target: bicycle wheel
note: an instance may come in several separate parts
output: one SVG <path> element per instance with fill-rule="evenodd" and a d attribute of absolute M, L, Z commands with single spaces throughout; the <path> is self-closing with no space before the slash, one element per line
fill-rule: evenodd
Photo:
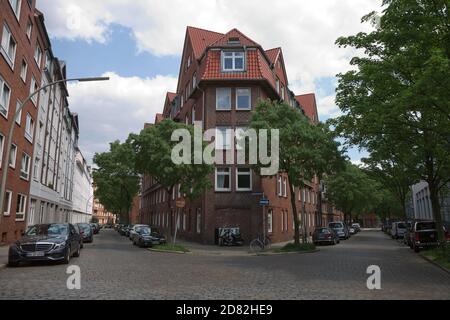
<path fill-rule="evenodd" d="M 251 241 L 250 246 L 251 251 L 256 253 L 257 252 L 261 252 L 264 248 L 264 246 L 262 242 L 258 239 L 255 239 Z"/>
<path fill-rule="evenodd" d="M 271 242 L 270 238 L 266 237 L 265 240 L 265 244 L 264 248 L 265 247 L 264 249 L 269 250 L 271 247 Z"/>

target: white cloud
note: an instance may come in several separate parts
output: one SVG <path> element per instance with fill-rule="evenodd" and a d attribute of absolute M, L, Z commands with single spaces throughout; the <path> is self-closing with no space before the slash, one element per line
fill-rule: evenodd
<path fill-rule="evenodd" d="M 101 152 L 108 149 L 108 143 L 117 140 L 125 140 L 130 132 L 138 132 L 143 129 L 144 122 L 153 122 L 155 114 L 162 111 L 162 106 L 164 102 L 166 92 L 176 89 L 176 78 L 168 76 L 158 76 L 154 78 L 122 77 L 111 71 L 102 75 L 111 77 L 110 81 L 104 82 L 74 83 L 68 85 L 70 94 L 69 101 L 71 111 L 79 114 L 80 132 L 80 146 L 87 159 L 91 159 L 95 152 Z"/>
<path fill-rule="evenodd" d="M 320 98 L 319 99 L 317 103 L 318 105 L 318 110 L 319 116 L 323 121 L 324 119 L 323 118 L 337 117 L 338 116 L 342 114 L 342 113 L 335 103 L 335 96 L 333 95 L 331 96 L 327 96 Z"/>
<path fill-rule="evenodd" d="M 332 77 L 348 68 L 350 50 L 340 49 L 333 43 L 340 36 L 354 34 L 362 30 L 368 30 L 369 25 L 361 25 L 360 20 L 362 16 L 373 10 L 380 10 L 381 0 L 310 0 L 306 1 L 290 0 L 277 1 L 265 0 L 199 0 L 188 2 L 184 0 L 104 0 L 100 1 L 84 0 L 39 0 L 38 6 L 44 12 L 50 34 L 55 37 L 73 39 L 81 38 L 90 41 L 104 42 L 108 40 L 110 24 L 115 23 L 131 28 L 137 43 L 138 50 L 147 51 L 157 56 L 174 55 L 181 55 L 186 25 L 196 26 L 220 32 L 224 32 L 236 27 L 267 49 L 279 46 L 283 48 L 292 88 L 301 93 L 315 90 L 314 80 L 324 77 Z"/>

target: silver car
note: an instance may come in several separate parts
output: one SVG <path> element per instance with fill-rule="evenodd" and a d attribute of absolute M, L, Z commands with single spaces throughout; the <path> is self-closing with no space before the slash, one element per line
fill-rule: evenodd
<path fill-rule="evenodd" d="M 135 238 L 137 235 L 137 230 L 141 228 L 149 228 L 149 226 L 144 224 L 136 224 L 130 229 L 129 234 L 129 239 L 134 242 Z"/>

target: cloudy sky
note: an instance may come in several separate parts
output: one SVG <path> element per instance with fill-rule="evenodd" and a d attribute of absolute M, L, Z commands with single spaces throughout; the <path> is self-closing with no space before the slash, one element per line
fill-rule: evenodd
<path fill-rule="evenodd" d="M 111 77 L 110 82 L 75 84 L 70 85 L 70 109 L 80 115 L 80 146 L 89 162 L 94 153 L 107 150 L 108 143 L 117 139 L 124 140 L 130 132 L 140 132 L 144 122 L 153 122 L 156 112 L 161 112 L 166 91 L 175 91 L 186 26 L 194 26 L 224 33 L 235 27 L 267 49 L 282 46 L 291 88 L 296 94 L 316 92 L 319 112 L 322 121 L 340 114 L 334 102 L 335 75 L 349 69 L 348 61 L 355 52 L 338 48 L 333 44 L 338 37 L 368 30 L 370 26 L 361 24 L 361 17 L 374 10 L 380 11 L 381 0 L 285 0 L 281 1 L 263 0 L 107 0 L 37 0 L 37 6 L 44 14 L 54 53 L 68 64 L 68 75 L 72 77 L 106 75 Z M 355 149 L 349 154 L 356 163 L 361 156 Z"/>

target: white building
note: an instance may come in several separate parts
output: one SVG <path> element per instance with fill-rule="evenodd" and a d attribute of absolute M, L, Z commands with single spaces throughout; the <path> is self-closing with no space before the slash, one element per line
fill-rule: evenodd
<path fill-rule="evenodd" d="M 416 184 L 411 187 L 412 195 L 413 214 L 413 218 L 418 219 L 428 219 L 433 220 L 433 214 L 431 201 L 429 187 L 427 182 L 422 181 L 422 182 Z M 442 217 L 443 221 L 450 222 L 450 193 L 448 192 L 450 188 L 447 188 L 447 194 L 443 193 L 440 198 L 441 210 Z"/>
<path fill-rule="evenodd" d="M 90 222 L 92 217 L 93 209 L 93 193 L 92 180 L 90 170 L 90 168 L 87 164 L 80 150 L 78 148 L 76 151 L 75 162 L 76 163 L 74 172 L 73 185 L 73 211 L 70 220 L 71 223 L 86 222 Z"/>

